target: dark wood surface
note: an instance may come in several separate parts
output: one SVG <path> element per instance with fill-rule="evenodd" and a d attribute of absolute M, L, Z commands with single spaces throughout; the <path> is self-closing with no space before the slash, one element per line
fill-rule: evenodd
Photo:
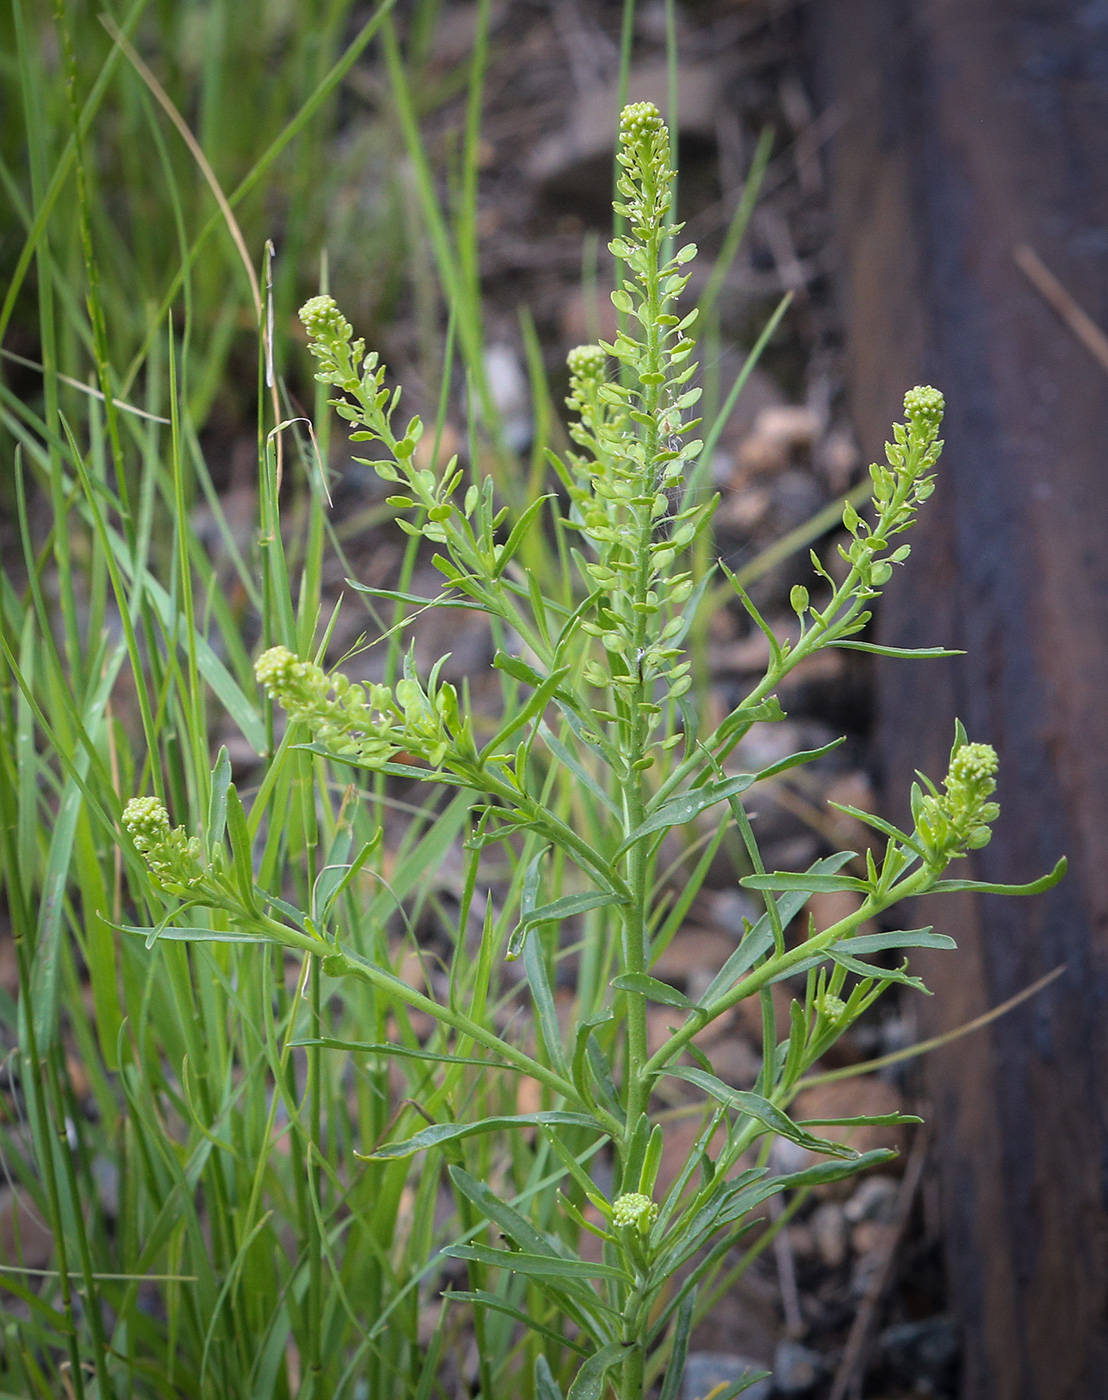
<path fill-rule="evenodd" d="M 867 454 L 878 454 L 906 387 L 930 381 L 948 397 L 940 485 L 880 615 L 881 640 L 901 645 L 946 643 L 969 653 L 952 661 L 879 665 L 880 744 L 889 812 L 903 817 L 913 768 L 943 774 L 955 716 L 1000 751 L 1002 813 L 993 844 L 971 861 L 977 878 L 1027 881 L 1068 853 L 1071 875 L 1047 896 L 1024 900 L 964 896 L 923 902 L 909 916 L 957 935 L 959 953 L 930 955 L 923 970 L 936 995 L 921 1010 L 924 1032 L 947 1030 L 997 1004 L 1062 962 L 1068 971 L 1045 992 L 993 1026 L 932 1056 L 926 1068 L 939 1142 L 950 1277 L 966 1346 L 966 1400 L 1104 1400 L 1108 1395 L 1108 376 L 1016 267 L 1013 249 L 1027 243 L 1095 321 L 1108 330 L 1108 2 L 1098 0 L 810 0 L 808 19 L 821 100 L 842 104 L 846 120 L 831 155 L 840 299 L 846 325 L 853 414 Z"/>

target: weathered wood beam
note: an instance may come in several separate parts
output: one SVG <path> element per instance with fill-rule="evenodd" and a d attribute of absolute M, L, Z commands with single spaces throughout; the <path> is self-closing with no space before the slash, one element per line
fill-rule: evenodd
<path fill-rule="evenodd" d="M 936 994 L 922 1011 L 926 1033 L 949 1029 L 1008 997 L 1062 962 L 1069 970 L 1046 991 L 992 1027 L 933 1056 L 926 1067 L 941 1150 L 949 1267 L 965 1341 L 966 1400 L 1103 1400 L 1108 1394 L 1108 375 L 1016 266 L 1014 250 L 1029 244 L 1095 322 L 1108 328 L 1108 3 L 1082 0 L 811 0 L 809 18 L 822 99 L 843 104 L 847 119 L 830 158 L 853 414 L 868 453 L 877 456 L 906 386 L 930 381 L 948 396 L 941 484 L 913 538 L 914 556 L 885 596 L 880 616 L 881 640 L 899 645 L 945 644 L 967 648 L 959 660 L 879 666 L 879 739 L 890 811 L 903 815 L 914 767 L 941 777 L 956 715 L 1001 753 L 1001 817 L 994 842 L 971 861 L 979 879 L 1029 880 L 1069 853 L 1070 877 L 1048 896 L 1018 901 L 991 897 L 936 900 L 910 915 L 956 934 L 961 951 L 932 957 L 924 970 Z"/>

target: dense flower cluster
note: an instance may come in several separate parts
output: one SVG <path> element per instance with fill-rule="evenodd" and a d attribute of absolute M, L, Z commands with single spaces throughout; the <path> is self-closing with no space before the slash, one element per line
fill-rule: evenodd
<path fill-rule="evenodd" d="M 299 317 L 309 336 L 314 340 L 329 342 L 339 341 L 350 342 L 353 333 L 351 325 L 342 314 L 333 298 L 327 295 L 318 295 L 309 299 L 300 309 Z"/>
<path fill-rule="evenodd" d="M 424 689 L 409 661 L 394 691 L 380 684 L 360 685 L 338 672 L 328 675 L 316 664 L 298 659 L 282 645 L 265 651 L 255 663 L 255 676 L 272 700 L 283 708 L 291 721 L 306 724 L 317 741 L 337 756 L 354 759 L 367 766 L 378 767 L 403 750 L 438 767 L 452 746 L 470 758 L 477 757 L 469 730 L 460 718 L 456 692 L 450 684 L 437 684 L 437 667 Z"/>
<path fill-rule="evenodd" d="M 165 806 L 155 797 L 137 797 L 129 800 L 122 814 L 122 822 L 157 883 L 173 892 L 186 893 L 204 877 L 205 871 L 202 846 L 198 838 L 188 836 L 183 827 L 172 828 Z"/>
<path fill-rule="evenodd" d="M 928 386 L 917 386 L 906 393 L 904 401 L 904 412 L 910 423 L 920 425 L 936 434 L 941 424 L 945 409 L 945 400 L 943 394 L 938 390 Z"/>
<path fill-rule="evenodd" d="M 296 658 L 285 646 L 275 646 L 263 653 L 255 663 L 255 676 L 271 699 L 283 708 L 291 721 L 306 724 L 315 737 L 339 755 L 356 756 L 365 761 L 386 761 L 397 749 L 391 738 L 393 698 L 388 687 L 373 685 L 368 690 L 339 673 L 329 676 L 316 664 Z"/>
<path fill-rule="evenodd" d="M 945 792 L 940 794 L 933 790 L 919 801 L 916 826 L 933 865 L 938 865 L 967 850 L 984 847 L 991 838 L 989 824 L 999 816 L 1000 806 L 990 799 L 996 787 L 995 777 L 998 767 L 997 753 L 991 746 L 981 743 L 962 743 L 955 748 L 944 784 Z"/>
<path fill-rule="evenodd" d="M 637 1227 L 644 1233 L 650 1229 L 659 1212 L 659 1206 L 642 1192 L 631 1192 L 619 1196 L 612 1205 L 612 1222 L 618 1227 Z"/>

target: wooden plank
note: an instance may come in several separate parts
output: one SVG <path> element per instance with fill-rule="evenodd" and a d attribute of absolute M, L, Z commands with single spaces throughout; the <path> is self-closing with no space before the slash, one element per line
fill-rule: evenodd
<path fill-rule="evenodd" d="M 948 396 L 941 484 L 914 539 L 915 555 L 888 592 L 880 617 L 881 641 L 901 645 L 946 643 L 969 651 L 956 661 L 880 664 L 879 735 L 890 812 L 903 816 L 913 768 L 942 775 L 955 716 L 1001 752 L 1001 817 L 994 842 L 971 861 L 979 878 L 1025 881 L 1069 854 L 1071 875 L 1056 891 L 1034 900 L 938 899 L 911 915 L 957 935 L 961 952 L 931 957 L 925 970 L 936 995 L 923 1009 L 923 1030 L 932 1034 L 969 1019 L 1064 961 L 1069 970 L 1043 994 L 983 1033 L 933 1056 L 927 1070 L 941 1152 L 949 1266 L 965 1343 L 966 1400 L 1102 1400 L 1108 1392 L 1108 408 L 1106 371 L 1017 266 L 1013 253 L 1027 244 L 1099 328 L 1108 328 L 1108 4 L 1075 0 L 812 0 L 809 19 L 823 102 L 844 102 L 849 116 L 831 156 L 853 413 L 868 453 L 877 455 L 906 386 L 931 381 Z"/>

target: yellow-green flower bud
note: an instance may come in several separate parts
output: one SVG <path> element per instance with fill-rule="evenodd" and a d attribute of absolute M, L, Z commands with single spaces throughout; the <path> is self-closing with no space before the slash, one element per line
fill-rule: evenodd
<path fill-rule="evenodd" d="M 648 1231 L 658 1216 L 659 1207 L 640 1191 L 622 1194 L 612 1205 L 612 1222 L 618 1227 L 637 1227 L 644 1234 Z"/>
<path fill-rule="evenodd" d="M 948 788 L 954 785 L 991 792 L 995 787 L 994 777 L 998 769 L 998 755 L 993 747 L 983 743 L 966 743 L 959 748 L 952 759 L 947 784 Z"/>
<path fill-rule="evenodd" d="M 183 827 L 172 828 L 164 805 L 156 797 L 130 798 L 122 815 L 122 821 L 136 848 L 143 857 L 155 881 L 175 892 L 185 893 L 205 876 L 201 842 L 196 838 L 190 838 Z"/>
<path fill-rule="evenodd" d="M 342 314 L 333 298 L 327 295 L 318 295 L 311 298 L 300 308 L 299 315 L 301 321 L 311 338 L 325 343 L 346 342 L 351 339 L 353 332 L 352 327 Z"/>
<path fill-rule="evenodd" d="M 911 424 L 925 427 L 932 433 L 937 432 L 942 420 L 945 408 L 944 395 L 939 391 L 929 386 L 917 386 L 906 393 L 904 403 L 905 414 Z"/>
<path fill-rule="evenodd" d="M 847 1009 L 846 1004 L 841 998 L 829 993 L 824 993 L 819 1002 L 818 1008 L 819 1012 L 832 1022 L 837 1022 L 844 1017 Z"/>
<path fill-rule="evenodd" d="M 654 103 L 644 101 L 627 104 L 622 111 L 620 121 L 620 141 L 627 146 L 637 144 L 660 133 L 668 134 L 659 110 Z"/>
<path fill-rule="evenodd" d="M 122 816 L 123 825 L 128 831 L 137 850 L 143 854 L 153 845 L 161 843 L 169 836 L 171 829 L 168 813 L 160 801 L 154 797 L 136 797 L 129 800 L 124 809 Z"/>
<path fill-rule="evenodd" d="M 597 381 L 604 377 L 607 360 L 606 352 L 598 345 L 590 344 L 575 347 L 568 352 L 567 364 L 572 378 L 583 381 Z"/>

